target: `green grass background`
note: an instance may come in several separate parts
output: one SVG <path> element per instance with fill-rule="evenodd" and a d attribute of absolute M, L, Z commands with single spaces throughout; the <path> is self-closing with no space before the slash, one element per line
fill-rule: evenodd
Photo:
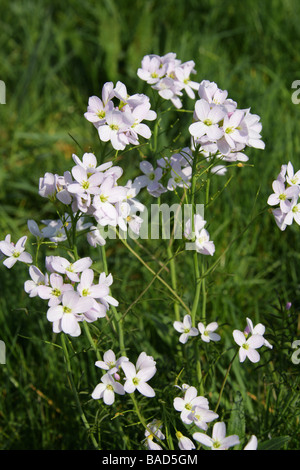
<path fill-rule="evenodd" d="M 93 126 L 83 118 L 89 96 L 100 94 L 103 82 L 120 80 L 127 85 L 129 93 L 144 92 L 154 101 L 155 94 L 137 78 L 136 72 L 145 54 L 175 52 L 182 61 L 195 60 L 197 74 L 194 79 L 215 81 L 238 105 L 260 115 L 263 126 L 264 151 L 251 149 L 248 153 L 252 167 L 232 168 L 233 179 L 206 216 L 219 255 L 235 239 L 208 283 L 207 317 L 224 324 L 224 343 L 232 347 L 231 329 L 244 327 L 247 316 L 266 325 L 275 350 L 262 354 L 264 367 L 234 364 L 222 405 L 222 418 L 228 420 L 236 390 L 242 394 L 245 405 L 247 435 L 254 433 L 262 440 L 272 437 L 288 436 L 283 448 L 299 450 L 299 366 L 291 364 L 291 342 L 299 337 L 298 322 L 299 300 L 299 227 L 295 225 L 280 233 L 265 204 L 281 165 L 291 160 L 295 169 L 300 169 L 300 106 L 292 103 L 292 82 L 300 78 L 300 3 L 296 0 L 274 0 L 262 2 L 255 0 L 165 0 L 79 1 L 14 1 L 2 0 L 0 7 L 0 79 L 6 83 L 6 105 L 0 105 L 0 240 L 9 232 L 16 239 L 27 232 L 27 220 L 47 218 L 51 213 L 50 206 L 37 194 L 39 177 L 47 171 L 61 174 L 72 166 L 71 154 L 89 150 L 100 156 L 101 146 Z M 50 325 L 45 318 L 45 305 L 30 301 L 22 288 L 28 274 L 22 265 L 10 270 L 0 267 L 0 338 L 6 342 L 8 362 L 0 367 L 0 449 L 89 449 L 90 445 L 74 405 L 60 348 L 55 346 Z M 157 358 L 159 367 L 166 368 L 165 382 L 155 378 L 160 404 L 182 368 L 176 355 L 169 357 L 170 347 L 175 351 L 178 340 L 172 328 L 173 316 L 172 300 L 167 291 L 155 282 L 126 318 L 126 327 L 130 333 L 127 345 L 133 361 L 140 351 L 139 346 Z M 120 424 L 131 423 L 126 430 L 134 447 L 139 448 L 143 433 L 128 405 L 114 410 L 126 414 L 113 420 L 110 410 L 90 400 L 90 393 L 101 377 L 94 367 L 94 356 L 84 338 L 72 343 L 74 351 L 73 363 L 76 383 L 89 420 L 96 429 L 104 449 L 126 447 L 126 440 L 111 431 Z M 112 242 L 107 248 L 109 270 L 114 274 L 114 295 L 120 302 L 120 311 L 124 311 L 151 280 L 151 276 L 120 243 Z M 178 290 L 187 303 L 192 301 L 187 279 L 193 279 L 191 262 L 180 258 L 178 268 Z M 211 399 L 215 401 L 232 351 L 208 380 Z M 160 142 L 160 152 L 168 142 L 174 147 L 186 143 L 186 130 L 177 124 Z M 140 154 L 134 153 L 121 156 L 119 163 L 126 171 L 128 178 L 137 174 Z M 144 247 L 162 261 L 166 259 L 165 244 L 146 241 Z M 106 327 L 100 333 L 96 327 L 93 332 L 99 339 L 100 351 L 112 346 Z M 159 267 L 141 247 L 138 252 L 154 269 Z M 159 405 L 149 405 L 145 403 L 149 418 L 159 413 Z M 193 381 L 192 368 L 183 372 L 185 381 Z M 293 302 L 293 309 L 287 313 L 283 307 L 288 300 Z M 216 346 L 211 357 L 216 359 L 223 350 Z M 100 252 L 94 250 L 91 254 L 101 264 Z M 216 191 L 224 184 L 219 179 L 212 187 Z M 192 109 L 192 100 L 185 99 L 185 107 Z M 172 397 L 166 407 L 172 415 Z M 188 122 L 189 116 L 182 115 L 183 122 Z M 160 154 L 148 156 L 154 161 Z"/>

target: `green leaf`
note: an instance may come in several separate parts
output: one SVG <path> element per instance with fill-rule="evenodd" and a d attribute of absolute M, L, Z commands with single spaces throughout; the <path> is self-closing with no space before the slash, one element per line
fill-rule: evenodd
<path fill-rule="evenodd" d="M 242 442 L 244 438 L 245 434 L 245 421 L 244 404 L 242 394 L 238 391 L 237 391 L 234 398 L 234 401 L 229 420 L 228 424 L 227 435 L 231 435 L 235 434 L 239 436 L 240 442 Z M 236 451 L 241 448 L 241 444 L 235 447 Z"/>
<path fill-rule="evenodd" d="M 281 437 L 276 437 L 258 444 L 258 450 L 279 450 L 290 440 L 290 436 L 279 436 Z"/>

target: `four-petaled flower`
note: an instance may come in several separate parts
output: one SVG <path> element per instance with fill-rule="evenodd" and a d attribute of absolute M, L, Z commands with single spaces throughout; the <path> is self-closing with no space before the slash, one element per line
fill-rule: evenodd
<path fill-rule="evenodd" d="M 184 316 L 183 322 L 177 321 L 174 322 L 173 325 L 176 331 L 177 331 L 181 334 L 179 338 L 179 341 L 183 344 L 184 344 L 188 341 L 189 337 L 196 336 L 200 333 L 199 332 L 198 329 L 192 326 L 192 321 L 191 316 L 187 314 L 187 315 Z"/>
<path fill-rule="evenodd" d="M 197 432 L 193 434 L 193 438 L 205 446 L 211 448 L 211 450 L 226 450 L 230 447 L 234 447 L 240 443 L 238 435 L 232 435 L 226 437 L 226 426 L 224 422 L 218 422 L 213 425 L 212 438 L 203 433 Z"/>
<path fill-rule="evenodd" d="M 115 393 L 121 395 L 125 395 L 124 386 L 117 381 L 115 381 L 111 374 L 107 373 L 101 377 L 101 383 L 97 385 L 92 393 L 92 399 L 103 399 L 103 402 L 107 405 L 113 405 L 115 398 Z"/>

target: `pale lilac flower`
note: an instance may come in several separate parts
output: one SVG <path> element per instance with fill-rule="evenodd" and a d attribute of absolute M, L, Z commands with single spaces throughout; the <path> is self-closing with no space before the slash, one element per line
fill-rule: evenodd
<path fill-rule="evenodd" d="M 232 435 L 226 437 L 226 426 L 224 422 L 218 422 L 213 425 L 212 437 L 210 437 L 205 434 L 201 432 L 197 432 L 193 434 L 193 438 L 204 446 L 209 447 L 213 450 L 226 450 L 230 447 L 234 447 L 240 443 L 238 435 Z"/>
<path fill-rule="evenodd" d="M 194 90 L 198 90 L 199 88 L 199 83 L 194 81 L 190 78 L 191 73 L 195 73 L 195 62 L 191 60 L 186 62 L 175 68 L 174 73 L 175 76 L 178 81 L 181 85 L 182 89 L 184 89 L 187 94 L 191 99 L 195 99 L 195 94 Z"/>
<path fill-rule="evenodd" d="M 104 272 L 100 274 L 99 279 L 99 285 L 103 286 L 102 285 L 110 287 L 111 286 L 113 282 L 113 278 L 112 274 L 110 274 L 106 275 Z M 119 303 L 116 299 L 109 294 L 101 298 L 101 302 L 105 305 L 108 310 L 110 305 L 117 307 Z"/>
<path fill-rule="evenodd" d="M 199 406 L 195 406 L 192 410 L 188 416 L 188 425 L 191 421 L 192 422 L 199 428 L 205 431 L 209 428 L 208 427 L 207 423 L 211 422 L 219 417 L 219 415 L 211 410 Z"/>
<path fill-rule="evenodd" d="M 283 225 L 291 225 L 293 222 L 294 220 L 299 226 L 300 224 L 300 202 L 298 203 L 296 199 L 291 201 L 291 205 L 289 210 L 285 215 L 283 221 Z"/>
<path fill-rule="evenodd" d="M 29 274 L 31 278 L 31 280 L 27 280 L 24 284 L 24 288 L 25 292 L 29 294 L 29 297 L 35 297 L 39 295 L 39 291 L 40 287 L 44 285 L 46 286 L 49 283 L 48 274 L 43 274 L 37 266 L 31 265 L 29 268 Z"/>
<path fill-rule="evenodd" d="M 27 221 L 27 225 L 29 230 L 35 237 L 40 239 L 53 237 L 52 236 L 56 233 L 56 229 L 54 226 L 48 225 L 40 230 L 37 223 L 33 220 L 32 221 L 31 219 Z"/>
<path fill-rule="evenodd" d="M 295 174 L 293 166 L 291 162 L 288 162 L 286 170 L 286 181 L 289 185 L 293 186 L 294 185 L 300 185 L 300 170 L 298 170 Z"/>
<path fill-rule="evenodd" d="M 258 440 L 257 442 L 257 437 L 254 435 L 252 435 L 248 443 L 247 444 L 244 448 L 244 450 L 257 450 Z"/>
<path fill-rule="evenodd" d="M 243 123 L 247 128 L 248 131 L 247 146 L 259 149 L 265 149 L 265 144 L 262 139 L 261 135 L 262 125 L 260 121 L 260 117 L 258 115 L 250 113 L 250 108 L 246 110 L 245 109 L 245 114 L 244 118 Z"/>
<path fill-rule="evenodd" d="M 145 444 L 148 448 L 150 450 L 162 450 L 162 447 L 158 444 L 153 441 L 155 437 L 161 440 L 165 440 L 165 437 L 161 430 L 162 424 L 162 422 L 156 419 L 153 419 L 152 422 L 147 425 L 147 428 L 145 432 Z"/>
<path fill-rule="evenodd" d="M 73 182 L 71 173 L 69 171 L 65 171 L 63 176 L 57 176 L 56 181 L 56 198 L 61 202 L 66 205 L 67 205 L 71 204 L 72 200 L 72 195 L 69 193 L 68 188 L 69 184 Z"/>
<path fill-rule="evenodd" d="M 239 358 L 240 362 L 244 362 L 247 356 L 251 362 L 256 363 L 260 360 L 260 355 L 256 349 L 260 348 L 264 343 L 265 339 L 262 335 L 258 334 L 251 335 L 247 340 L 245 335 L 242 331 L 238 330 L 234 330 L 233 335 L 235 342 L 240 346 L 239 351 Z"/>
<path fill-rule="evenodd" d="M 163 78 L 166 72 L 166 65 L 162 65 L 161 62 L 160 57 L 156 55 L 146 55 L 142 60 L 141 64 L 141 68 L 138 69 L 137 74 L 139 78 L 145 81 L 149 84 L 152 85 L 158 82 L 162 78 Z"/>
<path fill-rule="evenodd" d="M 108 374 L 103 375 L 101 379 L 101 383 L 97 385 L 92 393 L 92 399 L 103 399 L 103 402 L 107 405 L 112 405 L 115 400 L 115 393 L 120 395 L 124 395 L 125 391 L 123 385 L 116 381 L 114 379 L 111 374 L 107 373 Z"/>
<path fill-rule="evenodd" d="M 63 293 L 67 291 L 74 290 L 72 285 L 68 283 L 65 284 L 62 276 L 56 273 L 51 273 L 49 279 L 49 285 L 43 285 L 39 287 L 38 292 L 39 297 L 45 300 L 48 300 L 48 306 L 51 307 L 55 306 L 61 303 Z"/>
<path fill-rule="evenodd" d="M 78 322 L 82 321 L 82 315 L 93 307 L 93 299 L 89 297 L 80 297 L 78 293 L 72 289 L 63 293 L 62 298 L 62 305 L 50 307 L 47 312 L 47 319 L 53 323 L 53 331 L 57 333 L 62 331 L 65 333 L 75 337 L 79 336 L 82 333 Z"/>
<path fill-rule="evenodd" d="M 100 185 L 98 194 L 94 196 L 93 203 L 93 207 L 95 211 L 93 215 L 99 224 L 105 226 L 103 225 L 109 224 L 113 225 L 116 221 L 118 216 L 117 210 L 115 206 L 116 203 L 124 200 L 126 196 L 126 189 L 121 186 L 116 186 L 113 176 L 109 176 L 104 179 L 102 184 Z"/>
<path fill-rule="evenodd" d="M 106 240 L 105 239 L 102 235 L 100 229 L 93 225 L 90 226 L 90 230 L 87 234 L 87 240 L 90 246 L 95 247 L 98 246 L 96 245 L 103 246 L 106 244 Z"/>
<path fill-rule="evenodd" d="M 94 271 L 88 268 L 83 270 L 80 277 L 80 281 L 77 286 L 77 291 L 81 297 L 92 297 L 98 299 L 105 297 L 109 294 L 109 287 L 104 284 L 93 284 L 94 278 Z"/>
<path fill-rule="evenodd" d="M 272 186 L 274 193 L 268 197 L 267 203 L 272 206 L 279 204 L 280 208 L 283 213 L 288 213 L 291 207 L 291 199 L 297 198 L 299 195 L 300 189 L 297 185 L 291 186 L 286 188 L 283 182 L 279 180 L 273 181 Z"/>
<path fill-rule="evenodd" d="M 127 116 L 119 110 L 115 109 L 106 112 L 106 122 L 98 128 L 98 132 L 100 140 L 106 142 L 110 141 L 112 145 L 115 150 L 124 150 L 126 146 L 129 142 L 125 134 L 133 124 L 133 119 L 129 120 Z"/>
<path fill-rule="evenodd" d="M 56 186 L 57 180 L 57 175 L 51 174 L 53 173 L 46 172 L 44 176 L 39 179 L 39 192 L 40 196 L 51 199 L 55 199 L 57 190 Z"/>
<path fill-rule="evenodd" d="M 218 148 L 222 155 L 228 155 L 231 151 L 235 149 L 237 143 L 245 145 L 247 144 L 248 135 L 248 131 L 247 127 L 243 124 L 244 116 L 244 111 L 240 110 L 235 110 L 230 116 L 226 115 L 224 118 L 222 127 L 224 134 L 222 138 L 217 141 Z"/>
<path fill-rule="evenodd" d="M 272 210 L 272 213 L 274 217 L 276 224 L 281 231 L 283 231 L 286 229 L 287 225 L 285 222 L 285 219 L 288 213 L 284 213 L 280 208 L 277 208 Z"/>
<path fill-rule="evenodd" d="M 200 81 L 198 92 L 200 99 L 203 99 L 209 103 L 211 107 L 214 105 L 222 105 L 228 114 L 234 112 L 237 106 L 237 103 L 231 99 L 228 99 L 228 94 L 227 90 L 221 90 L 215 82 L 211 82 L 207 80 Z"/>
<path fill-rule="evenodd" d="M 224 136 L 224 131 L 220 128 L 219 124 L 224 118 L 226 114 L 224 107 L 216 105 L 211 108 L 208 102 L 202 99 L 201 99 L 196 102 L 194 111 L 196 122 L 192 123 L 189 127 L 189 131 L 192 136 L 196 139 L 206 136 L 211 140 L 216 141 Z"/>
<path fill-rule="evenodd" d="M 86 193 L 92 195 L 99 194 L 100 190 L 99 187 L 103 181 L 104 177 L 102 172 L 95 172 L 90 175 L 86 169 L 81 166 L 77 165 L 72 168 L 72 174 L 75 180 L 76 181 L 68 185 L 68 190 L 71 194 L 75 194 L 81 196 Z"/>
<path fill-rule="evenodd" d="M 185 237 L 194 241 L 194 248 L 200 254 L 213 256 L 215 251 L 215 247 L 214 243 L 210 238 L 209 232 L 204 228 L 206 222 L 200 214 L 194 214 L 194 234 L 192 230 L 191 218 L 186 222 L 184 234 Z"/>
<path fill-rule="evenodd" d="M 192 327 L 192 323 L 191 316 L 189 315 L 185 315 L 183 321 L 184 322 L 176 321 L 172 324 L 177 332 L 181 333 L 179 340 L 182 344 L 184 344 L 188 341 L 189 337 L 197 336 L 199 333 L 198 329 L 194 327 Z"/>
<path fill-rule="evenodd" d="M 155 367 L 156 363 L 153 357 L 148 355 L 144 352 L 142 352 L 138 357 L 136 364 L 136 369 L 137 371 L 150 367 Z"/>
<path fill-rule="evenodd" d="M 52 269 L 58 273 L 65 274 L 71 281 L 75 282 L 79 282 L 79 273 L 90 267 L 92 263 L 92 259 L 89 257 L 82 258 L 74 262 L 71 262 L 65 258 L 59 256 L 55 256 L 51 262 Z"/>
<path fill-rule="evenodd" d="M 109 374 L 115 374 L 119 369 L 124 361 L 128 361 L 128 358 L 124 356 L 119 357 L 121 358 L 116 359 L 115 353 L 110 349 L 110 350 L 106 351 L 103 356 L 103 360 L 99 360 L 95 362 L 95 365 L 100 368 L 104 370 L 107 370 Z"/>
<path fill-rule="evenodd" d="M 106 114 L 113 109 L 114 106 L 112 100 L 114 96 L 113 83 L 111 82 L 107 82 L 103 85 L 102 92 L 102 99 L 96 96 L 91 96 L 88 101 L 87 112 L 83 114 L 87 120 L 91 122 L 97 127 L 105 122 Z"/>
<path fill-rule="evenodd" d="M 265 326 L 259 322 L 254 328 L 252 320 L 248 318 L 246 318 L 248 329 L 249 327 L 249 332 L 253 335 L 257 334 L 263 336 L 265 333 Z M 264 346 L 268 347 L 268 348 L 272 349 L 273 347 L 265 338 L 264 341 Z"/>
<path fill-rule="evenodd" d="M 192 386 L 186 390 L 183 398 L 179 397 L 175 397 L 174 402 L 173 400 L 173 405 L 176 410 L 180 412 L 180 417 L 183 423 L 187 424 L 191 424 L 193 420 L 193 416 L 191 414 L 194 408 L 199 407 L 205 409 L 209 409 L 208 401 L 205 397 L 197 395 L 197 389 Z"/>
<path fill-rule="evenodd" d="M 79 157 L 75 154 L 72 155 L 73 160 L 77 166 L 81 166 L 83 168 L 87 171 L 88 176 L 96 172 L 102 172 L 106 170 L 112 166 L 113 162 L 111 161 L 98 165 L 96 157 L 93 153 L 84 153 L 81 161 Z"/>
<path fill-rule="evenodd" d="M 126 377 L 126 380 L 124 386 L 124 390 L 128 393 L 133 393 L 136 389 L 143 395 L 147 397 L 155 397 L 155 392 L 151 386 L 147 382 L 154 376 L 156 372 L 156 366 L 148 367 L 144 367 L 137 371 L 136 366 L 132 363 L 128 361 L 124 361 L 121 366 Z"/>
<path fill-rule="evenodd" d="M 176 436 L 178 440 L 178 445 L 180 450 L 192 450 L 196 448 L 194 442 L 193 444 L 192 440 L 185 436 L 179 431 L 177 431 L 176 434 Z"/>
<path fill-rule="evenodd" d="M 9 242 L 10 238 L 6 238 L 2 241 L 0 241 L 0 251 L 7 257 L 2 263 L 9 269 L 13 267 L 17 261 L 19 261 L 28 264 L 32 264 L 32 257 L 29 253 L 25 251 L 25 245 L 27 240 L 27 236 L 23 236 L 18 240 L 16 244 Z"/>
<path fill-rule="evenodd" d="M 213 322 L 209 323 L 205 328 L 205 325 L 201 322 L 198 323 L 198 328 L 201 335 L 201 339 L 205 342 L 216 341 L 218 341 L 222 338 L 214 331 L 218 328 L 218 324 L 217 322 Z"/>
<path fill-rule="evenodd" d="M 135 178 L 134 183 L 134 184 L 139 186 L 141 188 L 146 187 L 150 193 L 152 189 L 156 189 L 157 185 L 157 184 L 162 177 L 162 169 L 158 166 L 155 170 L 152 165 L 149 161 L 142 161 L 139 166 L 140 166 L 140 170 L 145 174 Z"/>

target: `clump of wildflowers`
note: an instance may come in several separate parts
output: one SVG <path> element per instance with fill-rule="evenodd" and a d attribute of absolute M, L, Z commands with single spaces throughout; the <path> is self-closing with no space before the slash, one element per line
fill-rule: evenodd
<path fill-rule="evenodd" d="M 127 145 L 138 145 L 140 136 L 148 140 L 151 136 L 151 131 L 148 125 L 143 122 L 144 120 L 148 121 L 152 121 L 156 119 L 157 115 L 151 108 L 150 100 L 145 94 L 136 94 L 129 96 L 125 85 L 120 81 L 114 86 L 112 82 L 105 83 L 102 89 L 102 100 L 96 96 L 89 97 L 87 111 L 84 115 L 87 120 L 93 123 L 97 130 L 100 140 L 104 142 L 110 141 L 115 150 L 124 150 Z"/>
<path fill-rule="evenodd" d="M 183 63 L 177 58 L 175 53 L 169 53 L 163 56 L 159 56 L 155 54 L 147 55 L 143 58 L 141 65 L 137 72 L 138 77 L 148 83 L 164 99 L 171 101 L 174 106 L 178 109 L 182 107 L 181 97 L 183 96 L 183 90 L 192 99 L 196 98 L 194 90 L 198 90 L 199 84 L 191 79 L 191 74 L 195 74 L 195 63 L 191 60 Z"/>

